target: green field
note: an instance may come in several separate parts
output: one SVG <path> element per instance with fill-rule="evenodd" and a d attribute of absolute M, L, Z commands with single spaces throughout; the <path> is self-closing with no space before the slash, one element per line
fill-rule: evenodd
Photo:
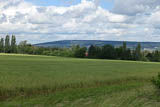
<path fill-rule="evenodd" d="M 14 55 L 0 54 L 0 107 L 64 107 L 160 107 L 160 99 L 158 90 L 152 85 L 151 81 L 152 77 L 157 75 L 158 72 L 160 72 L 160 63 L 143 62 L 121 61 L 107 60 L 85 59 L 66 58 L 60 57 L 39 56 L 19 55 Z"/>

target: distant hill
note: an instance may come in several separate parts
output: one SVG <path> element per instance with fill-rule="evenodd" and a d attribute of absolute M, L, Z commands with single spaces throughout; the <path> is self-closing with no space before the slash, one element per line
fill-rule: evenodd
<path fill-rule="evenodd" d="M 94 40 L 64 40 L 60 41 L 56 41 L 43 43 L 35 44 L 35 46 L 50 47 L 70 47 L 74 45 L 77 45 L 84 46 L 88 47 L 93 44 L 93 45 L 102 46 L 106 44 L 112 45 L 116 47 L 118 47 L 122 45 L 124 41 L 108 41 Z M 160 42 L 133 42 L 125 41 L 126 42 L 128 47 L 132 49 L 136 47 L 138 43 L 140 43 L 142 47 L 142 49 L 147 50 L 153 50 L 157 49 L 160 50 Z"/>

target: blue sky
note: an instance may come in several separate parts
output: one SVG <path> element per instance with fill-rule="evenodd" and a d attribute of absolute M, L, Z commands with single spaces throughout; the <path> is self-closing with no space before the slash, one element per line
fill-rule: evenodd
<path fill-rule="evenodd" d="M 44 6 L 68 6 L 75 5 L 81 2 L 81 0 L 25 0 L 31 2 L 35 5 Z M 100 0 L 100 3 L 101 7 L 102 7 L 108 10 L 112 9 L 113 5 L 113 0 Z"/>

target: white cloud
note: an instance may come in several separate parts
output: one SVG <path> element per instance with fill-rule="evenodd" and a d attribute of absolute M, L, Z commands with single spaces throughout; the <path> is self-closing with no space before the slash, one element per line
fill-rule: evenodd
<path fill-rule="evenodd" d="M 115 0 L 114 5 L 113 12 L 121 14 L 134 15 L 139 13 L 150 12 L 150 10 L 154 9 L 158 7 L 159 7 L 160 3 L 160 1 L 158 0 L 124 0 L 126 1 L 122 0 Z"/>
<path fill-rule="evenodd" d="M 79 4 L 67 7 L 45 6 L 47 7 L 41 6 L 37 6 L 23 0 L 0 0 L 0 35 L 9 34 L 16 34 L 19 40 L 26 40 L 26 39 L 30 42 L 34 43 L 50 41 L 68 39 L 85 39 L 116 40 L 121 40 L 144 41 L 158 41 L 157 36 L 158 35 L 160 26 L 158 24 L 160 21 L 158 17 L 160 16 L 159 5 L 160 2 L 156 0 L 127 0 L 124 2 L 121 0 L 115 0 L 114 8 L 112 12 L 102 8 L 98 5 L 100 0 L 94 0 L 90 1 L 84 0 Z M 154 39 L 149 39 L 152 37 Z"/>

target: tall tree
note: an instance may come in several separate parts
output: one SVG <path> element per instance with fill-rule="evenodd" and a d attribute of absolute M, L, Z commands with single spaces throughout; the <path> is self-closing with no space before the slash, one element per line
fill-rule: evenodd
<path fill-rule="evenodd" d="M 128 47 L 127 49 L 127 45 L 126 42 L 123 42 L 122 51 L 122 60 L 127 60 L 131 59 L 131 51 Z"/>
<path fill-rule="evenodd" d="M 74 56 L 78 58 L 84 58 L 85 56 L 85 55 L 87 48 L 85 47 L 81 47 L 78 45 L 77 45 L 74 50 Z"/>
<path fill-rule="evenodd" d="M 97 46 L 91 45 L 88 50 L 88 57 L 91 58 L 99 58 L 100 56 L 101 48 Z"/>
<path fill-rule="evenodd" d="M 140 56 L 141 52 L 141 44 L 139 42 L 136 48 L 137 55 L 138 53 Z"/>
<path fill-rule="evenodd" d="M 133 59 L 136 60 L 141 60 L 142 56 L 141 51 L 141 44 L 139 42 L 134 52 L 133 53 Z"/>
<path fill-rule="evenodd" d="M 27 50 L 27 41 L 21 41 L 18 46 L 18 53 L 22 53 L 23 54 L 28 53 L 26 52 Z"/>
<path fill-rule="evenodd" d="M 123 42 L 123 46 L 121 47 L 123 47 L 123 51 L 126 51 L 127 50 L 127 46 L 126 42 Z"/>
<path fill-rule="evenodd" d="M 8 34 L 5 39 L 5 53 L 10 53 L 10 36 Z"/>
<path fill-rule="evenodd" d="M 13 34 L 12 36 L 11 43 L 11 51 L 12 53 L 16 53 L 17 49 L 16 51 L 16 38 Z"/>
<path fill-rule="evenodd" d="M 117 58 L 117 54 L 115 49 L 114 46 L 110 45 L 104 45 L 102 48 L 101 52 L 101 56 L 99 56 L 103 59 L 116 59 Z"/>
<path fill-rule="evenodd" d="M 1 38 L 0 43 L 0 52 L 3 53 L 4 51 L 4 40 L 5 39 Z"/>
<path fill-rule="evenodd" d="M 88 57 L 90 58 L 94 58 L 96 53 L 95 54 L 95 49 L 94 45 L 91 45 L 88 50 Z"/>
<path fill-rule="evenodd" d="M 136 51 L 137 59 L 140 60 L 142 56 L 141 51 L 141 46 L 140 42 L 137 46 Z"/>
<path fill-rule="evenodd" d="M 158 62 L 160 62 L 160 51 L 157 50 L 152 53 L 153 55 L 153 56 L 152 60 Z"/>
<path fill-rule="evenodd" d="M 125 60 L 127 59 L 126 55 L 127 57 L 127 47 L 126 42 L 123 42 L 122 51 L 122 57 L 121 55 L 122 58 L 120 59 Z"/>

